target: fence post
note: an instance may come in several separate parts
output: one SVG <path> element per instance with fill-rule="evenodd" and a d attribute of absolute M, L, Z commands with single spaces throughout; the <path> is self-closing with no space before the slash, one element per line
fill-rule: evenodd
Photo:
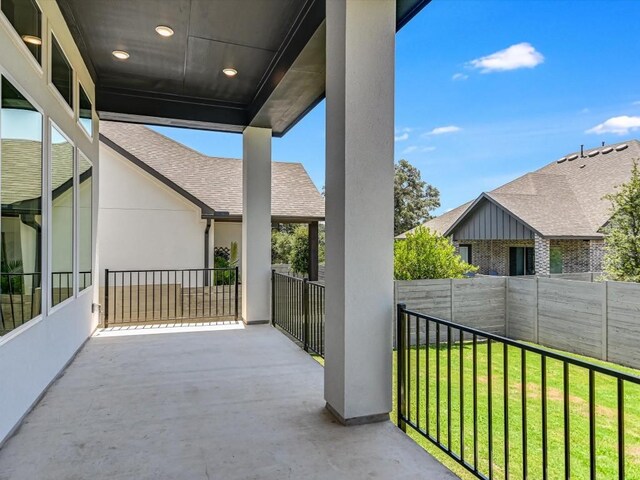
<path fill-rule="evenodd" d="M 271 281 L 271 322 L 274 327 L 275 327 L 276 323 L 275 319 L 276 307 L 275 303 L 276 301 L 275 282 L 276 280 L 276 270 L 272 268 Z"/>
<path fill-rule="evenodd" d="M 309 350 L 309 338 L 310 334 L 309 327 L 309 286 L 308 279 L 304 277 L 303 282 L 303 299 L 302 297 L 303 305 L 303 318 L 304 340 L 304 349 L 307 353 Z"/>
<path fill-rule="evenodd" d="M 535 343 L 539 343 L 539 278 L 537 275 L 535 278 L 535 306 L 534 339 Z"/>
<path fill-rule="evenodd" d="M 109 269 L 105 269 L 105 299 L 104 322 L 104 328 L 108 328 L 109 308 Z"/>
<path fill-rule="evenodd" d="M 404 311 L 406 308 L 406 304 L 397 304 L 396 323 L 396 360 L 397 370 L 396 375 L 397 379 L 397 404 L 396 408 L 397 416 L 397 425 L 402 431 L 406 433 L 406 424 L 403 419 L 406 415 L 405 407 L 406 403 L 405 394 L 406 390 L 405 363 L 405 332 Z"/>
<path fill-rule="evenodd" d="M 238 321 L 239 315 L 239 268 L 237 265 L 235 268 L 235 321 Z"/>

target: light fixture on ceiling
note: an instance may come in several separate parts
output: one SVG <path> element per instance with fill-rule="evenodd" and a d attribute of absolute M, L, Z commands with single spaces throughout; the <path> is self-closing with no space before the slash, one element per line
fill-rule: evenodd
<path fill-rule="evenodd" d="M 112 53 L 112 55 L 118 59 L 123 60 L 125 60 L 129 58 L 130 56 L 128 52 L 121 50 L 114 50 Z"/>
<path fill-rule="evenodd" d="M 170 37 L 174 35 L 174 31 L 171 27 L 163 25 L 158 25 L 155 29 L 157 33 L 161 36 L 166 37 Z"/>
<path fill-rule="evenodd" d="M 32 35 L 22 35 L 22 38 L 24 42 L 32 45 L 41 46 L 42 44 L 42 39 L 39 37 Z"/>
<path fill-rule="evenodd" d="M 237 70 L 233 68 L 225 68 L 221 71 L 228 77 L 233 77 L 237 75 Z"/>

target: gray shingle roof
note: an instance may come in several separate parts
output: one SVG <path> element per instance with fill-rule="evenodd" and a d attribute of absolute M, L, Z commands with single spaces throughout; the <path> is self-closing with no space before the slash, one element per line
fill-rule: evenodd
<path fill-rule="evenodd" d="M 535 171 L 524 175 L 486 194 L 496 202 L 546 237 L 602 237 L 601 229 L 610 217 L 610 202 L 602 197 L 615 191 L 616 187 L 630 179 L 634 159 L 640 160 L 640 143 L 636 139 L 586 150 L 583 157 L 579 156 L 581 151 L 573 152 Z M 467 203 L 425 223 L 425 226 L 445 235 L 457 221 L 466 213 L 471 203 Z"/>
<path fill-rule="evenodd" d="M 102 121 L 99 133 L 217 212 L 227 212 L 232 216 L 240 216 L 242 212 L 242 161 L 238 159 L 210 157 L 187 147 L 141 125 Z M 280 218 L 299 219 L 324 219 L 324 200 L 311 180 L 301 163 L 272 162 L 272 216 Z"/>

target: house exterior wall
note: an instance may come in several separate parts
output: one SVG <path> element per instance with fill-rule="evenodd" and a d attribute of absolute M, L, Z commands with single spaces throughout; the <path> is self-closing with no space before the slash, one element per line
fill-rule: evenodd
<path fill-rule="evenodd" d="M 590 271 L 595 272 L 600 272 L 604 271 L 605 244 L 604 240 L 591 240 L 589 243 L 589 253 Z"/>
<path fill-rule="evenodd" d="M 589 241 L 579 240 L 547 240 L 541 237 L 539 241 L 509 240 L 460 240 L 454 241 L 454 245 L 458 250 L 460 245 L 471 245 L 472 251 L 472 264 L 479 267 L 478 273 L 488 275 L 509 275 L 509 247 L 536 247 L 536 273 L 540 275 L 549 275 L 549 248 L 558 247 L 562 249 L 563 265 L 563 273 L 576 273 L 593 271 L 597 272 L 602 271 L 602 261 L 604 249 L 604 243 L 600 240 Z"/>
<path fill-rule="evenodd" d="M 2 385 L 0 391 L 0 445 L 18 425 L 20 421 L 96 328 L 98 321 L 98 312 L 92 313 L 92 303 L 98 303 L 98 290 L 95 284 L 81 292 L 75 291 L 70 299 L 54 307 L 49 306 L 48 294 L 42 297 L 44 306 L 42 314 L 0 338 L 0 376 Z M 49 84 L 49 73 L 50 33 L 54 33 L 74 71 L 74 94 L 77 102 L 79 81 L 95 106 L 94 85 L 56 2 L 41 0 L 38 4 L 42 12 L 42 30 L 44 39 L 41 68 L 36 64 L 21 39 L 4 16 L 0 12 L 0 44 L 2 48 L 0 59 L 0 74 L 8 79 L 43 115 L 44 132 L 48 131 L 53 122 L 93 164 L 93 179 L 99 178 L 98 139 L 98 117 L 93 115 L 93 137 L 89 137 L 78 123 L 76 116 Z M 43 245 L 42 252 L 45 274 L 50 273 L 52 260 L 48 248 L 50 240 L 48 230 L 51 219 L 46 201 L 43 220 Z M 98 188 L 96 183 L 94 190 L 92 229 L 95 235 L 98 215 Z M 92 244 L 93 265 L 95 270 L 96 251 Z M 48 157 L 43 155 L 45 171 L 49 164 Z M 46 293 L 50 287 L 47 280 L 42 280 Z M 44 190 L 45 200 L 50 199 L 50 193 Z M 47 132 L 43 139 L 46 145 L 48 138 Z"/>
<path fill-rule="evenodd" d="M 238 243 L 238 257 L 241 257 L 242 245 L 242 222 L 215 222 L 214 245 L 215 248 L 225 248 L 230 249 L 232 241 Z"/>
<path fill-rule="evenodd" d="M 576 273 L 594 271 L 602 271 L 600 270 L 593 270 L 591 267 L 590 254 L 590 242 L 582 240 L 551 240 L 551 247 L 560 247 L 562 251 L 563 263 L 563 273 Z"/>
<path fill-rule="evenodd" d="M 509 247 L 534 247 L 534 240 L 458 240 L 457 245 L 471 245 L 472 255 L 472 264 L 479 267 L 478 273 L 488 275 L 509 275 Z"/>
<path fill-rule="evenodd" d="M 204 234 L 207 221 L 202 219 L 200 209 L 105 145 L 100 144 L 101 166 L 100 182 L 101 200 L 98 236 L 100 265 L 100 274 L 103 278 L 105 268 L 126 270 L 202 268 L 204 264 Z M 213 223 L 210 232 L 210 243 L 213 244 L 215 228 Z"/>

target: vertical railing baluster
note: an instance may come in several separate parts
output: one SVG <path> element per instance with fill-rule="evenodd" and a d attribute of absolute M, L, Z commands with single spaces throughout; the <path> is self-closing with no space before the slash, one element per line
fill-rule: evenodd
<path fill-rule="evenodd" d="M 487 340 L 487 362 L 488 384 L 488 404 L 487 408 L 488 414 L 487 413 L 488 425 L 488 449 L 489 471 L 489 478 L 493 479 L 493 419 L 492 396 L 492 341 L 489 337 Z"/>
<path fill-rule="evenodd" d="M 589 370 L 589 441 L 590 449 L 589 447 L 590 463 L 590 480 L 596 480 L 596 423 L 595 400 L 595 374 L 594 370 Z"/>
<path fill-rule="evenodd" d="M 465 460 L 464 425 L 464 332 L 460 328 L 459 333 L 459 346 L 460 350 L 459 365 L 459 398 L 460 396 L 459 411 L 460 447 L 460 458 L 463 463 Z"/>
<path fill-rule="evenodd" d="M 617 419 L 618 423 L 617 427 L 618 441 L 617 439 L 618 447 L 618 476 L 619 480 L 625 480 L 625 435 L 624 394 L 624 383 L 623 379 L 619 378 L 617 380 Z"/>
<path fill-rule="evenodd" d="M 108 328 L 109 318 L 109 312 L 110 314 L 109 307 L 109 269 L 105 269 L 105 299 L 104 322 L 104 328 Z"/>
<path fill-rule="evenodd" d="M 474 332 L 472 342 L 472 383 L 473 405 L 473 445 L 474 449 L 473 454 L 474 458 L 473 463 L 474 467 L 474 471 L 478 471 L 478 419 L 477 377 L 477 336 Z"/>
<path fill-rule="evenodd" d="M 543 479 L 546 480 L 548 477 L 548 436 L 547 425 L 548 421 L 547 416 L 547 394 L 546 355 L 541 354 L 541 371 L 542 393 L 542 446 L 543 468 Z"/>
<path fill-rule="evenodd" d="M 571 476 L 570 473 L 571 469 L 570 464 L 570 394 L 569 371 L 569 364 L 565 360 L 563 363 L 563 402 L 564 414 L 563 412 L 564 420 L 564 462 L 565 478 L 569 480 Z"/>
<path fill-rule="evenodd" d="M 405 408 L 406 404 L 405 399 L 406 376 L 404 361 L 405 350 L 404 343 L 405 334 L 404 309 L 407 307 L 403 304 L 398 304 L 396 319 L 397 323 L 396 336 L 396 345 L 397 357 L 396 361 L 397 369 L 397 425 L 402 431 L 406 432 L 406 424 L 404 420 L 406 416 Z"/>
<path fill-rule="evenodd" d="M 440 380 L 440 339 L 441 341 L 440 332 L 440 325 L 439 321 L 436 325 L 436 434 L 437 442 L 440 443 Z"/>
<path fill-rule="evenodd" d="M 449 453 L 451 453 L 452 447 L 452 428 L 451 421 L 452 417 L 451 414 L 451 394 L 452 396 L 451 382 L 452 378 L 451 373 L 451 360 L 452 338 L 452 330 L 450 326 L 447 326 L 447 448 Z"/>
<path fill-rule="evenodd" d="M 420 372 L 422 371 L 421 367 L 420 358 L 420 351 L 421 347 L 420 342 L 420 320 L 418 316 L 415 316 L 416 345 L 416 411 L 416 423 L 419 430 L 420 428 Z"/>
<path fill-rule="evenodd" d="M 503 377 L 503 405 L 504 413 L 503 411 L 504 425 L 504 478 L 509 478 L 509 373 L 508 350 L 508 345 L 503 343 L 503 368 L 504 372 Z"/>
<path fill-rule="evenodd" d="M 528 436 L 527 407 L 527 386 L 526 355 L 526 351 L 523 347 L 521 350 L 521 397 L 522 419 L 522 463 L 523 479 L 526 479 L 528 475 Z"/>

